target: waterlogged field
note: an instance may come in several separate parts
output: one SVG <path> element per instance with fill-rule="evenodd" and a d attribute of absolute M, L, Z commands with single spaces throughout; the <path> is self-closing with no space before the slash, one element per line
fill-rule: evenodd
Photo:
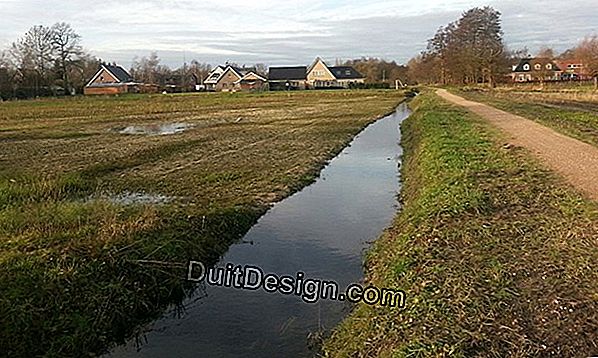
<path fill-rule="evenodd" d="M 131 334 L 135 326 L 155 316 L 165 304 L 184 297 L 191 289 L 183 284 L 186 260 L 199 259 L 208 264 L 215 262 L 235 239 L 243 235 L 268 206 L 312 181 L 327 160 L 333 157 L 364 126 L 395 108 L 404 94 L 396 91 L 333 91 L 253 94 L 224 94 L 136 96 L 63 99 L 0 103 L 0 318 L 0 347 L 8 356 L 78 356 L 103 350 L 106 346 Z"/>
<path fill-rule="evenodd" d="M 436 357 L 445 356 L 468 357 L 584 357 L 597 355 L 598 301 L 598 206 L 582 198 L 554 174 L 542 167 L 522 148 L 507 145 L 507 139 L 485 121 L 428 93 L 413 101 L 415 112 L 402 125 L 404 154 L 402 170 L 404 205 L 392 227 L 377 241 L 368 256 L 366 283 L 379 286 L 399 287 L 406 292 L 406 309 L 360 305 L 327 342 L 324 348 L 326 357 Z"/>
<path fill-rule="evenodd" d="M 586 88 L 573 84 L 559 90 L 552 90 L 546 89 L 542 91 L 516 87 L 510 88 L 499 88 L 495 90 L 478 90 L 464 89 L 454 92 L 470 100 L 486 103 L 495 107 L 539 122 L 565 134 L 581 140 L 593 145 L 598 145 L 598 91 L 594 91 L 592 87 Z"/>

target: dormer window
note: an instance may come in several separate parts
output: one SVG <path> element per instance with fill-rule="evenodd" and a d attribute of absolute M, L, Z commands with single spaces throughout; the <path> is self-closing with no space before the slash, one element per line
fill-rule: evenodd
<path fill-rule="evenodd" d="M 546 69 L 548 70 L 552 70 L 552 65 L 550 64 L 546 64 Z"/>
<path fill-rule="evenodd" d="M 525 64 L 523 67 L 523 68 L 525 71 L 529 71 L 530 70 L 530 66 L 529 64 Z"/>
<path fill-rule="evenodd" d="M 535 70 L 541 70 L 541 65 L 539 64 L 537 64 L 534 66 Z"/>

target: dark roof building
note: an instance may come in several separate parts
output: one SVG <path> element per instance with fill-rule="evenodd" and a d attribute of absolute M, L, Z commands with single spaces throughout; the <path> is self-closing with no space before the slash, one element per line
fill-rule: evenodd
<path fill-rule="evenodd" d="M 527 58 L 519 60 L 519 63 L 513 66 L 511 76 L 512 80 L 516 82 L 552 81 L 559 80 L 562 72 L 558 65 L 551 59 L 547 58 Z"/>
<path fill-rule="evenodd" d="M 134 81 L 133 77 L 122 67 L 117 65 L 104 65 L 104 66 L 110 73 L 114 74 L 119 81 L 120 82 L 130 82 Z"/>
<path fill-rule="evenodd" d="M 125 93 L 137 90 L 139 84 L 135 82 L 132 76 L 123 68 L 117 65 L 101 64 L 99 69 L 85 87 L 84 92 L 86 94 L 112 94 Z"/>
<path fill-rule="evenodd" d="M 364 78 L 359 72 L 352 67 L 348 66 L 336 66 L 334 67 L 328 67 L 333 74 L 337 79 L 359 79 Z"/>
<path fill-rule="evenodd" d="M 270 81 L 276 81 L 299 80 L 306 80 L 307 70 L 307 66 L 296 66 L 292 67 L 269 67 L 269 75 L 268 77 Z"/>
<path fill-rule="evenodd" d="M 269 67 L 269 84 L 270 90 L 302 90 L 307 88 L 307 66 L 293 66 L 291 67 Z"/>
<path fill-rule="evenodd" d="M 521 59 L 518 63 L 513 70 L 513 72 L 521 72 L 542 71 L 546 70 L 551 71 L 562 71 L 555 62 L 550 59 L 546 58 L 527 58 L 525 59 Z"/>

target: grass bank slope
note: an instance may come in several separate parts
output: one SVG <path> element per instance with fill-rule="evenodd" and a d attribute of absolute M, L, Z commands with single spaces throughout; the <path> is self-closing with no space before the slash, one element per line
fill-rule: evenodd
<path fill-rule="evenodd" d="M 359 130 L 379 117 L 393 110 L 402 98 L 400 91 L 308 91 L 288 93 L 100 97 L 0 103 L 0 356 L 20 357 L 47 356 L 86 356 L 130 335 L 134 327 L 158 315 L 164 306 L 189 294 L 191 288 L 183 285 L 184 263 L 190 259 L 213 263 L 226 251 L 229 245 L 245 233 L 269 205 L 307 184 L 316 177 L 323 165 L 344 147 Z M 129 135 L 118 132 L 130 125 L 155 127 L 173 122 L 194 125 L 185 132 L 172 135 Z M 126 202 L 147 196 L 154 199 L 127 206 Z"/>
<path fill-rule="evenodd" d="M 551 173 L 541 167 L 521 148 L 504 146 L 499 133 L 478 118 L 429 94 L 424 94 L 414 101 L 415 112 L 403 125 L 404 165 L 402 169 L 404 184 L 402 195 L 404 206 L 391 228 L 377 241 L 367 258 L 366 271 L 367 281 L 379 287 L 402 289 L 406 292 L 406 309 L 398 309 L 359 305 L 326 342 L 323 354 L 328 357 L 431 357 L 444 356 L 467 357 L 475 356 L 492 357 L 571 357 L 596 355 L 598 351 L 598 217 L 596 204 L 585 201 Z"/>

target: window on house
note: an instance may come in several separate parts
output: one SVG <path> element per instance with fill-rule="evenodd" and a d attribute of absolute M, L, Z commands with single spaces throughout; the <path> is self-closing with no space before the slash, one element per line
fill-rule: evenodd
<path fill-rule="evenodd" d="M 546 68 L 547 70 L 551 70 L 552 69 L 552 65 L 550 64 L 546 64 Z"/>
<path fill-rule="evenodd" d="M 529 64 L 525 64 L 523 67 L 524 70 L 527 71 L 531 68 L 530 67 Z"/>
<path fill-rule="evenodd" d="M 541 65 L 539 64 L 537 64 L 534 66 L 535 70 L 540 70 L 541 69 Z"/>

